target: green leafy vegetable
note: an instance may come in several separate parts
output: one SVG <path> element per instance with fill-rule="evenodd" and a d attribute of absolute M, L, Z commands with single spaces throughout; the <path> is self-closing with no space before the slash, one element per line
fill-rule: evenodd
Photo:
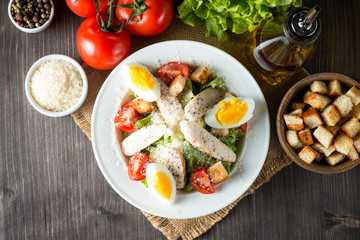
<path fill-rule="evenodd" d="M 218 137 L 218 139 L 228 146 L 228 147 L 232 149 L 232 151 L 236 152 L 237 148 L 237 142 L 240 138 L 240 137 L 244 135 L 244 134 L 240 129 L 236 129 L 238 130 L 232 128 L 229 132 L 229 135 L 225 137 Z"/>
<path fill-rule="evenodd" d="M 140 182 L 146 186 L 146 188 L 148 188 L 148 184 L 146 178 L 140 181 Z"/>
<path fill-rule="evenodd" d="M 138 120 L 134 126 L 135 128 L 139 128 L 150 125 L 151 124 L 151 120 L 153 116 L 154 115 L 150 114 L 149 115 L 142 119 Z"/>
<path fill-rule="evenodd" d="M 259 22 L 266 18 L 271 17 L 273 13 L 285 11 L 291 6 L 302 6 L 302 0 L 240 0 L 236 1 L 232 0 L 184 0 L 177 9 L 181 20 L 186 24 L 193 26 L 207 25 L 205 35 L 208 37 L 216 35 L 219 41 L 225 41 L 228 37 L 227 30 L 231 30 L 233 33 L 240 34 L 244 33 L 247 31 L 253 31 L 257 26 Z"/>
<path fill-rule="evenodd" d="M 227 89 L 226 85 L 225 87 L 225 82 L 222 78 L 218 77 L 217 77 L 210 82 L 202 86 L 201 85 L 200 91 L 201 91 L 206 88 L 208 87 L 217 88 L 223 91 L 226 91 Z"/>

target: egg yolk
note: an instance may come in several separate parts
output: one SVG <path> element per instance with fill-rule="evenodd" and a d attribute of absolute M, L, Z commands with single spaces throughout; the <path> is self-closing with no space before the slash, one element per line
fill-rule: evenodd
<path fill-rule="evenodd" d="M 134 66 L 130 66 L 129 69 L 129 74 L 131 79 L 133 83 L 138 89 L 143 91 L 148 90 L 150 90 L 154 88 L 154 80 L 152 76 L 148 71 L 141 67 Z"/>
<path fill-rule="evenodd" d="M 231 126 L 236 124 L 243 119 L 247 112 L 248 108 L 248 106 L 246 102 L 242 102 L 237 99 L 238 98 L 233 98 L 225 102 L 220 102 L 216 112 L 215 117 L 216 121 L 223 126 Z"/>
<path fill-rule="evenodd" d="M 161 171 L 160 171 L 156 173 L 155 174 L 152 178 L 152 181 L 154 189 L 155 189 L 160 196 L 168 200 L 170 200 L 172 189 L 172 185 L 170 180 L 168 176 L 165 172 Z"/>

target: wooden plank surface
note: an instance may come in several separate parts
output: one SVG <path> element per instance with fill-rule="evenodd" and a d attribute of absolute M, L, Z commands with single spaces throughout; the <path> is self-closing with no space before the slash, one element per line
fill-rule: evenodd
<path fill-rule="evenodd" d="M 56 13 L 54 21 L 49 29 L 41 33 L 31 35 L 20 32 L 10 23 L 7 13 L 8 1 L 1 1 L 0 6 L 0 152 L 0 239 L 164 239 L 163 235 L 151 225 L 139 211 L 117 195 L 106 181 L 98 168 L 92 151 L 91 144 L 75 123 L 70 116 L 62 118 L 50 118 L 41 115 L 34 110 L 27 101 L 24 92 L 24 81 L 27 70 L 38 59 L 47 54 L 58 53 L 70 56 L 81 62 L 76 47 L 76 31 L 83 20 L 70 12 L 63 1 L 56 1 Z M 360 239 L 360 166 L 343 174 L 331 175 L 320 175 L 306 171 L 293 164 L 280 172 L 254 194 L 244 199 L 232 210 L 228 216 L 199 239 Z M 321 0 L 317 1 L 304 0 L 304 5 L 310 6 L 317 2 L 322 8 L 321 18 L 323 23 L 323 30 L 320 38 L 316 55 L 307 67 L 309 73 L 326 72 L 339 72 L 360 81 L 360 23 L 359 19 L 360 1 Z"/>

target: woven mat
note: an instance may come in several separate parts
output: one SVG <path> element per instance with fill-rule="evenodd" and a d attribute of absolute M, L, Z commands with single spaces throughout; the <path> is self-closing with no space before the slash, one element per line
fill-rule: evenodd
<path fill-rule="evenodd" d="M 247 48 L 245 44 L 250 35 L 240 35 L 230 34 L 227 42 L 218 42 L 216 38 L 205 38 L 204 34 L 205 30 L 204 27 L 191 27 L 184 24 L 178 19 L 174 18 L 173 22 L 167 30 L 162 34 L 158 36 L 147 38 L 132 38 L 132 52 L 154 43 L 169 40 L 192 40 L 206 43 L 214 46 L 228 53 L 240 61 L 254 76 L 263 92 L 267 102 L 269 110 L 271 122 L 271 131 L 270 148 L 264 165 L 258 177 L 249 189 L 238 199 L 233 203 L 221 210 L 210 215 L 198 218 L 182 220 L 180 219 L 168 219 L 156 216 L 143 212 L 155 228 L 159 230 L 169 239 L 193 239 L 201 235 L 226 216 L 233 207 L 244 197 L 255 192 L 261 185 L 270 180 L 270 178 L 280 170 L 291 163 L 291 161 L 282 149 L 278 140 L 276 133 L 276 117 L 277 109 L 282 98 L 286 92 L 296 81 L 305 77 L 309 74 L 303 69 L 291 80 L 275 87 L 265 83 L 258 77 L 256 72 L 251 67 L 248 60 L 244 58 L 244 52 Z M 91 115 L 95 99 L 99 90 L 110 71 L 104 71 L 96 70 L 84 65 L 84 69 L 88 76 L 89 86 L 87 98 L 81 108 L 72 115 L 75 121 L 84 132 L 90 139 L 91 133 Z"/>

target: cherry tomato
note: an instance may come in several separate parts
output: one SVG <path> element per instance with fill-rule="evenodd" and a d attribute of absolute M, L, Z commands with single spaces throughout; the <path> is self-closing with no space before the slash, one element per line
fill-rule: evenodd
<path fill-rule="evenodd" d="M 204 194 L 210 194 L 215 192 L 215 190 L 208 176 L 206 167 L 203 167 L 194 172 L 191 178 L 191 183 L 194 189 Z"/>
<path fill-rule="evenodd" d="M 140 15 L 140 20 L 136 23 L 130 23 L 126 25 L 126 29 L 133 35 L 138 36 L 154 36 L 159 34 L 163 32 L 169 25 L 173 17 L 174 12 L 172 0 L 145 0 L 145 4 L 147 8 L 145 12 Z M 132 8 L 128 8 L 117 6 L 116 9 L 116 15 L 119 20 L 127 21 L 131 14 L 133 10 Z M 117 4 L 132 4 L 135 0 L 118 0 Z M 133 22 L 138 19 L 136 15 L 130 20 Z"/>
<path fill-rule="evenodd" d="M 128 102 L 120 108 L 115 117 L 114 121 L 117 128 L 125 132 L 133 132 L 138 130 L 138 129 L 134 127 L 134 126 L 138 120 L 142 119 L 143 117 L 139 115 L 138 114 L 136 110 L 132 104 L 132 102 Z"/>
<path fill-rule="evenodd" d="M 147 165 L 151 163 L 150 159 L 147 155 L 140 152 L 133 153 L 135 154 L 131 156 L 128 166 L 128 175 L 131 180 L 138 181 L 145 179 L 146 175 L 146 171 Z"/>
<path fill-rule="evenodd" d="M 163 65 L 158 69 L 158 73 L 159 77 L 162 81 L 168 85 L 172 82 L 172 80 L 180 74 L 186 79 L 188 78 L 189 70 L 187 65 L 183 63 L 177 62 L 170 62 L 168 63 Z"/>
<path fill-rule="evenodd" d="M 96 18 L 98 16 L 94 16 L 85 20 L 81 25 L 78 30 L 77 35 L 77 45 L 79 53 L 84 62 L 90 66 L 94 68 L 103 70 L 115 68 L 119 63 L 129 55 L 131 46 L 130 36 L 124 28 L 121 33 L 113 33 L 105 32 L 99 29 L 99 25 Z M 104 22 L 106 21 L 106 16 L 101 16 Z M 115 18 L 113 24 L 118 23 Z"/>
<path fill-rule="evenodd" d="M 81 17 L 88 18 L 88 17 L 95 16 L 97 13 L 94 0 L 66 0 L 66 3 L 72 12 Z M 100 14 L 106 14 L 109 8 L 109 7 L 108 3 L 112 0 L 99 0 L 99 6 L 98 4 Z"/>
<path fill-rule="evenodd" d="M 247 123 L 243 123 L 245 124 L 240 125 L 239 129 L 244 133 L 246 133 L 247 129 Z"/>

